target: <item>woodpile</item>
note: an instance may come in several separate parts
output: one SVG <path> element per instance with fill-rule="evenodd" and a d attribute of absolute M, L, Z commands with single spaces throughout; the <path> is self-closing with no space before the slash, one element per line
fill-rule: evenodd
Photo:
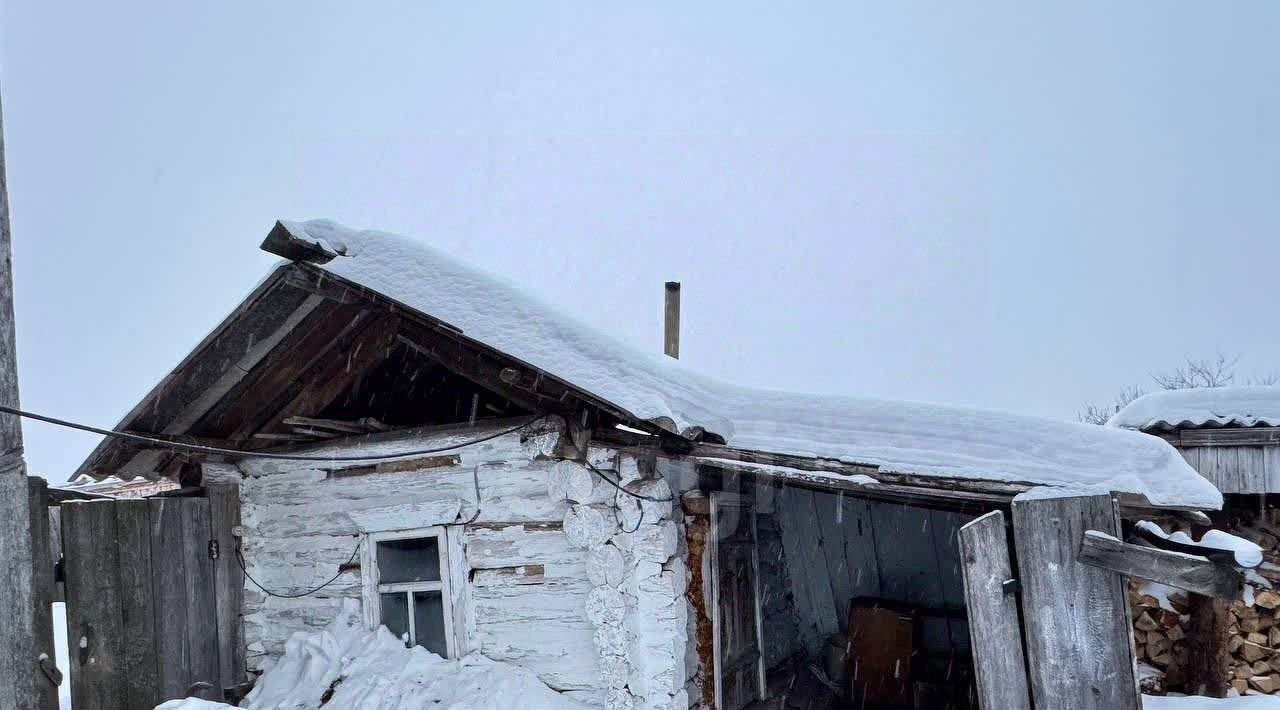
<path fill-rule="evenodd" d="M 1253 693 L 1275 694 L 1280 692 L 1280 593 L 1270 590 L 1261 590 L 1256 593 L 1253 607 L 1238 603 L 1232 605 L 1228 645 L 1231 666 L 1227 670 L 1233 688 L 1242 694 Z M 1163 672 L 1163 677 L 1151 676 L 1142 681 L 1144 692 L 1159 693 L 1184 690 L 1188 649 L 1187 639 L 1189 602 L 1186 592 L 1174 591 L 1167 596 L 1168 608 L 1163 608 L 1157 597 L 1141 594 L 1134 583 L 1131 592 L 1135 645 L 1138 661 Z"/>

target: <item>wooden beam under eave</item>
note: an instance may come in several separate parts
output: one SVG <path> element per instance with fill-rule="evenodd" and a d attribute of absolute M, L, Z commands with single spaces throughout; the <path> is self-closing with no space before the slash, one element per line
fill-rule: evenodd
<path fill-rule="evenodd" d="M 1215 563 L 1201 557 L 1123 542 L 1112 536 L 1089 529 L 1083 533 L 1077 558 L 1081 563 L 1129 576 L 1133 576 L 1202 595 L 1226 599 L 1240 599 L 1244 581 L 1243 573 L 1238 569 Z"/>
<path fill-rule="evenodd" d="M 193 430 L 211 438 L 239 441 L 244 440 L 271 420 L 277 410 L 296 393 L 307 373 L 333 351 L 349 347 L 372 319 L 372 314 L 358 305 L 335 306 L 328 304 L 301 325 L 270 354 L 267 358 L 196 425 Z"/>
<path fill-rule="evenodd" d="M 302 386 L 296 394 L 282 405 L 269 420 L 270 424 L 257 431 L 282 433 L 292 429 L 282 421 L 292 416 L 316 416 L 376 364 L 387 357 L 399 325 L 397 316 L 385 316 L 377 319 L 346 347 L 331 349 L 324 358 L 302 376 Z M 251 437 L 254 432 L 242 428 L 236 435 L 237 442 Z"/>
<path fill-rule="evenodd" d="M 194 401 L 203 388 L 215 382 L 251 348 L 254 340 L 268 337 L 304 303 L 311 294 L 285 284 L 286 266 L 271 273 L 168 374 L 114 426 L 116 430 L 159 432 L 190 402 Z M 137 452 L 119 440 L 108 438 L 101 441 L 71 476 L 88 475 L 96 478 L 111 474 Z"/>
<path fill-rule="evenodd" d="M 622 422 L 637 422 L 637 426 L 646 426 L 638 418 L 618 406 L 513 356 L 467 336 L 461 328 L 385 296 L 376 291 L 307 263 L 295 263 L 288 267 L 287 281 L 292 286 L 308 290 L 340 303 L 356 302 L 375 305 L 403 318 L 402 332 L 420 344 L 439 351 L 443 344 L 452 341 L 451 353 L 437 357 L 446 366 L 498 395 L 536 411 L 570 414 L 584 407 L 593 408 Z M 520 393 L 504 385 L 498 374 L 508 366 L 518 370 L 522 383 L 535 385 L 532 390 L 523 392 L 525 403 L 521 403 Z M 484 382 L 474 379 L 475 370 L 461 371 L 471 362 L 486 363 Z M 497 364 L 492 376 L 487 374 L 489 364 Z M 531 393 L 539 396 L 533 401 L 528 400 Z"/>

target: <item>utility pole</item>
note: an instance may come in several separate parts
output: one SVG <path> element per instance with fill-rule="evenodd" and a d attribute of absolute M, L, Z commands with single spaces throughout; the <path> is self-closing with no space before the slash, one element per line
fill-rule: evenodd
<path fill-rule="evenodd" d="M 24 459 L 20 419 L 16 415 L 0 414 L 0 709 L 33 710 L 36 706 L 36 680 L 37 664 L 33 624 L 33 568 L 28 486 Z M 10 222 L 7 183 L 4 166 L 3 119 L 0 109 L 0 402 L 13 407 L 19 407 L 19 398 L 16 357 Z"/>

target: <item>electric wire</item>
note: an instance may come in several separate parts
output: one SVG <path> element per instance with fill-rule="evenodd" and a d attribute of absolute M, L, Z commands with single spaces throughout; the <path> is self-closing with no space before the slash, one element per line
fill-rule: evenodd
<path fill-rule="evenodd" d="M 55 425 L 120 439 L 160 445 L 178 450 L 235 457 L 298 461 L 345 462 L 380 461 L 445 452 L 481 443 L 522 430 L 546 418 L 545 414 L 537 415 L 518 425 L 479 438 L 444 446 L 386 454 L 344 455 L 330 455 L 326 456 L 261 452 L 224 448 L 186 442 L 178 440 L 101 428 L 0 405 L 0 412 L 14 415 Z"/>
<path fill-rule="evenodd" d="M 239 544 L 236 545 L 235 554 L 238 564 L 247 579 L 257 588 L 270 597 L 293 599 L 305 597 L 323 590 L 335 582 L 345 572 L 342 567 L 352 563 L 359 551 L 361 542 L 357 542 L 356 546 L 348 560 L 339 567 L 339 571 L 332 577 L 321 585 L 301 593 L 282 593 L 269 590 L 256 580 L 248 571 Z"/>

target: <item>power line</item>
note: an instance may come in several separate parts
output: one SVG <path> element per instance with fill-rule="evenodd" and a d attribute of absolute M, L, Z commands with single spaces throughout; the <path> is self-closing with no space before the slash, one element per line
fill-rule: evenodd
<path fill-rule="evenodd" d="M 386 454 L 312 456 L 249 451 L 208 446 L 153 436 L 105 429 L 0 405 L 0 413 L 6 413 L 55 425 L 115 438 L 157 445 L 179 450 L 241 458 L 255 458 L 296 461 L 348 462 L 355 461 L 378 461 L 445 452 L 481 443 L 522 430 L 545 418 L 545 414 L 537 415 L 520 424 L 483 437 L 445 446 Z"/>

